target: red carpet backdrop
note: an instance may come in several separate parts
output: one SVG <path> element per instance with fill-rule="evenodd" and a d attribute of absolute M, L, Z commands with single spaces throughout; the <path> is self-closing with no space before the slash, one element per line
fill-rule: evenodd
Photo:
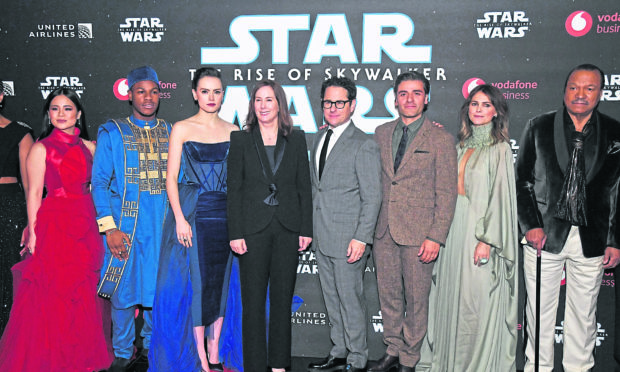
<path fill-rule="evenodd" d="M 518 154 L 520 133 L 529 117 L 561 107 L 564 81 L 569 69 L 581 63 L 594 63 L 606 72 L 600 111 L 620 120 L 620 16 L 617 2 L 609 0 L 558 2 L 528 2 L 524 6 L 508 0 L 490 2 L 373 0 L 202 1 L 196 0 L 172 1 L 20 1 L 6 1 L 0 14 L 0 76 L 6 96 L 4 113 L 11 118 L 28 122 L 40 133 L 42 100 L 55 88 L 67 85 L 83 97 L 91 136 L 96 134 L 97 126 L 109 118 L 128 115 L 126 73 L 134 67 L 149 64 L 157 70 L 162 88 L 159 116 L 175 122 L 196 112 L 190 89 L 194 69 L 209 65 L 221 69 L 226 89 L 222 115 L 225 119 L 242 124 L 248 109 L 249 92 L 256 81 L 267 78 L 276 80 L 285 86 L 295 125 L 306 131 L 310 144 L 322 121 L 319 96 L 321 81 L 331 76 L 347 76 L 358 84 L 358 102 L 353 121 L 367 132 L 396 115 L 391 88 L 396 75 L 411 68 L 426 74 L 432 85 L 428 115 L 456 135 L 458 110 L 468 90 L 484 82 L 498 86 L 508 100 L 511 112 L 511 135 L 514 154 Z M 310 252 L 300 255 L 296 295 L 304 301 L 292 314 L 294 356 L 324 356 L 330 348 L 327 316 L 320 291 L 315 256 Z M 599 326 L 596 353 L 597 371 L 612 370 L 614 290 L 613 274 L 605 273 L 599 300 Z M 383 354 L 381 313 L 379 309 L 374 268 L 370 260 L 366 278 L 370 358 L 376 358 Z M 556 361 L 561 359 L 563 307 L 556 323 Z M 523 366 L 523 351 L 518 351 L 518 367 Z"/>

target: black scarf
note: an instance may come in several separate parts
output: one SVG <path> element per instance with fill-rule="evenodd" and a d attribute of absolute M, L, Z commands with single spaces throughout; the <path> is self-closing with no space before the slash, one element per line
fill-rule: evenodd
<path fill-rule="evenodd" d="M 584 150 L 584 146 L 586 139 L 593 125 L 588 120 L 581 133 L 572 129 L 569 141 L 572 152 L 570 161 L 564 174 L 564 180 L 560 197 L 556 205 L 555 214 L 556 217 L 567 221 L 576 226 L 587 226 L 587 217 L 586 213 L 587 209 L 586 190 L 586 176 Z"/>

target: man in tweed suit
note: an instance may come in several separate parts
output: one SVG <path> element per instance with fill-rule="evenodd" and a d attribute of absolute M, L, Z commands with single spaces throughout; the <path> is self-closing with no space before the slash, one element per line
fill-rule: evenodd
<path fill-rule="evenodd" d="M 311 175 L 314 209 L 313 213 L 314 233 L 313 248 L 316 252 L 320 280 L 331 328 L 330 335 L 333 345 L 329 355 L 323 360 L 309 365 L 308 371 L 331 371 L 343 369 L 347 371 L 366 371 L 368 352 L 366 336 L 367 323 L 363 293 L 363 277 L 369 252 L 368 244 L 372 244 L 375 226 L 381 202 L 380 167 L 379 149 L 373 139 L 355 126 L 351 120 L 356 104 L 356 86 L 349 78 L 331 78 L 323 83 L 321 91 L 323 114 L 328 127 L 318 133 L 311 154 Z"/>
<path fill-rule="evenodd" d="M 430 83 L 424 76 L 416 72 L 405 72 L 397 77 L 394 85 L 395 103 L 400 118 L 377 127 L 375 137 L 381 152 L 383 200 L 375 234 L 375 256 L 381 311 L 383 319 L 384 341 L 387 346 L 386 354 L 367 371 L 374 372 L 388 371 L 397 366 L 404 372 L 413 371 L 420 358 L 420 348 L 427 328 L 428 302 L 433 264 L 446 238 L 454 212 L 457 190 L 456 150 L 453 137 L 444 130 L 434 125 L 424 114 L 427 106 Z"/>

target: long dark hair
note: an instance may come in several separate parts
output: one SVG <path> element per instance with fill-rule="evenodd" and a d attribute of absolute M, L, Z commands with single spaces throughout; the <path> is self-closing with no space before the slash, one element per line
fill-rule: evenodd
<path fill-rule="evenodd" d="M 71 100 L 76 107 L 77 111 L 82 113 L 75 126 L 80 130 L 80 137 L 86 140 L 90 140 L 86 128 L 86 119 L 83 107 L 78 95 L 73 90 L 63 87 L 61 87 L 51 92 L 46 99 L 44 107 L 43 126 L 42 125 L 43 130 L 38 140 L 40 140 L 50 135 L 54 128 L 54 127 L 51 123 L 49 116 L 49 108 L 53 99 L 58 96 L 64 96 Z"/>
<path fill-rule="evenodd" d="M 278 118 L 278 127 L 285 137 L 291 133 L 293 129 L 292 119 L 289 112 L 285 93 L 282 87 L 276 82 L 272 80 L 264 80 L 257 83 L 253 89 L 249 103 L 248 113 L 245 122 L 244 129 L 249 132 L 255 129 L 258 125 L 258 120 L 254 108 L 254 103 L 256 96 L 256 94 L 259 89 L 267 86 L 273 89 L 279 107 Z"/>
<path fill-rule="evenodd" d="M 507 103 L 504 97 L 498 88 L 488 84 L 484 84 L 478 86 L 471 91 L 462 106 L 459 113 L 460 123 L 460 129 L 457 137 L 462 148 L 464 145 L 464 141 L 472 135 L 472 123 L 469 117 L 469 106 L 474 95 L 481 92 L 488 97 L 496 111 L 497 116 L 492 119 L 493 125 L 491 132 L 491 136 L 493 139 L 493 144 L 510 141 L 508 130 L 509 122 L 509 112 Z"/>

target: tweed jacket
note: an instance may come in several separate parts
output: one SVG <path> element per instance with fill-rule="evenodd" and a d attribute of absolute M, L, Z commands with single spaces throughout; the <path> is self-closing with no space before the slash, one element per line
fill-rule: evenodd
<path fill-rule="evenodd" d="M 426 118 L 416 136 L 409 145 L 396 174 L 393 167 L 394 162 L 392 152 L 392 136 L 399 119 L 384 124 L 376 128 L 375 139 L 380 148 L 381 156 L 382 174 L 381 178 L 383 199 L 375 234 L 376 238 L 381 238 L 389 231 L 398 245 L 420 246 L 427 238 L 444 245 L 453 218 L 457 193 L 457 177 L 456 150 L 453 136 L 441 128 L 434 125 Z"/>

